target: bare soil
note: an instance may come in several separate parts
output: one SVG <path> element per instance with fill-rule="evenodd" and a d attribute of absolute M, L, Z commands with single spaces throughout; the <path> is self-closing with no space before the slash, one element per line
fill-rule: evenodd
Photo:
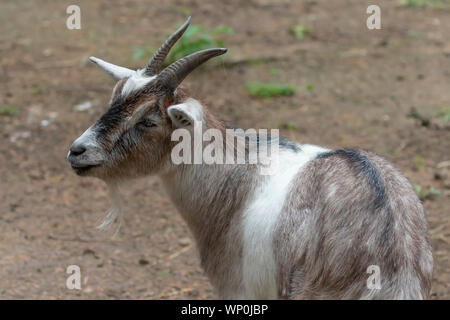
<path fill-rule="evenodd" d="M 21 110 L 17 116 L 0 115 L 0 299 L 57 299 L 202 299 L 215 297 L 213 290 L 202 272 L 192 238 L 186 225 L 168 199 L 158 178 L 150 177 L 132 182 L 125 190 L 125 222 L 115 239 L 95 229 L 110 205 L 104 182 L 89 178 L 81 179 L 72 172 L 65 159 L 70 144 L 105 111 L 114 81 L 86 61 L 89 56 L 94 55 L 112 62 L 134 68 L 145 62 L 132 60 L 132 47 L 147 45 L 157 47 L 176 24 L 183 21 L 188 10 L 193 17 L 193 23 L 213 28 L 221 24 L 231 26 L 235 34 L 226 38 L 231 68 L 221 59 L 196 71 L 185 82 L 214 112 L 242 128 L 280 128 L 283 135 L 293 140 L 336 148 L 356 146 L 374 151 L 395 163 L 413 183 L 422 187 L 422 191 L 434 186 L 441 194 L 424 200 L 433 243 L 435 263 L 432 295 L 434 299 L 450 299 L 450 228 L 449 209 L 450 187 L 450 124 L 432 112 L 450 106 L 450 9 L 406 8 L 393 0 L 376 1 L 382 9 L 382 30 L 368 30 L 366 26 L 366 7 L 374 1 L 348 0 L 271 1 L 267 0 L 225 1 L 188 0 L 184 1 L 77 1 L 81 9 L 82 30 L 67 30 L 66 25 L 66 9 L 73 1 L 6 1 L 0 3 L 0 105 L 15 105 Z M 298 89 L 294 96 L 269 99 L 252 99 L 244 89 L 247 81 L 262 81 L 294 84 Z M 81 266 L 82 290 L 66 289 L 66 268 L 70 265 Z M 311 31 L 304 40 L 297 40 L 288 32 L 292 25 L 307 25 Z M 412 107 L 432 121 L 427 127 L 408 115 Z M 85 101 L 93 102 L 93 108 L 79 112 L 73 107 Z"/>

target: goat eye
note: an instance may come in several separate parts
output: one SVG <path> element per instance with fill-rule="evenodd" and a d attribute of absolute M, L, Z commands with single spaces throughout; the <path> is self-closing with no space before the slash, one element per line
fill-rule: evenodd
<path fill-rule="evenodd" d="M 156 126 L 156 124 L 150 120 L 149 119 L 145 119 L 141 121 L 138 124 L 139 126 L 148 128 Z"/>

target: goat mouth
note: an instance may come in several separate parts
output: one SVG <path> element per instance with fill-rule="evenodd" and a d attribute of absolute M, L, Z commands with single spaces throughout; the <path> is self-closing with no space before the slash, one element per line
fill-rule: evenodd
<path fill-rule="evenodd" d="M 92 169 L 93 168 L 101 166 L 99 165 L 101 164 L 87 165 L 74 165 L 72 164 L 71 166 L 74 171 L 79 175 L 80 175 Z"/>

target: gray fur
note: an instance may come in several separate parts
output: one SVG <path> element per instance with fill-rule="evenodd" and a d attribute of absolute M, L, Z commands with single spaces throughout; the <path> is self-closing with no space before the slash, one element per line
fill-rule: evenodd
<path fill-rule="evenodd" d="M 280 296 L 291 299 L 427 299 L 431 285 L 432 267 L 431 248 L 424 211 L 422 205 L 406 179 L 390 164 L 372 153 L 358 152 L 378 173 L 379 184 L 384 191 L 383 202 L 381 207 L 379 201 L 379 191 L 368 178 L 367 173 L 362 169 L 358 172 L 341 152 L 321 156 L 311 162 L 298 176 L 290 194 L 286 200 L 285 208 L 279 221 L 274 241 L 279 269 L 278 279 Z M 379 265 L 381 272 L 381 290 L 369 290 L 365 284 L 368 276 L 366 272 L 368 265 Z"/>

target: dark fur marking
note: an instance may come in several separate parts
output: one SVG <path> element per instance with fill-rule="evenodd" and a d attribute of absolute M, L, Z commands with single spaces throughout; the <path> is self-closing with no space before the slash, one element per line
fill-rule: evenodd
<path fill-rule="evenodd" d="M 295 152 L 300 152 L 301 150 L 301 146 L 296 143 L 289 140 L 285 137 L 283 137 L 283 136 L 279 138 L 279 144 L 281 148 L 289 149 Z"/>
<path fill-rule="evenodd" d="M 143 102 L 148 98 L 161 95 L 156 89 L 150 86 L 137 91 L 132 94 L 128 95 L 117 94 L 116 98 L 113 100 L 110 107 L 106 112 L 97 122 L 99 138 L 104 141 L 108 141 L 108 136 L 115 130 L 116 130 L 125 117 L 132 114 L 136 106 Z"/>
<path fill-rule="evenodd" d="M 114 101 L 111 106 L 103 116 L 97 121 L 98 127 L 98 132 L 100 137 L 105 137 L 109 133 L 111 129 L 116 128 L 122 121 L 124 117 L 127 113 L 127 109 L 123 105 L 123 99 L 119 98 Z"/>
<path fill-rule="evenodd" d="M 317 159 L 322 159 L 327 158 L 331 156 L 341 156 L 348 160 L 351 164 L 359 169 L 367 178 L 369 184 L 375 192 L 375 198 L 374 205 L 375 209 L 380 209 L 385 206 L 386 202 L 386 194 L 384 186 L 381 180 L 380 175 L 378 169 L 374 167 L 368 158 L 356 150 L 352 149 L 342 149 L 338 150 L 327 152 L 322 153 L 317 156 Z"/>
<path fill-rule="evenodd" d="M 267 135 L 267 144 L 270 145 L 273 141 L 278 140 L 279 146 L 281 148 L 285 149 L 289 149 L 292 151 L 296 152 L 300 152 L 302 150 L 301 149 L 300 145 L 287 139 L 286 137 L 282 136 L 276 139 L 272 139 L 270 135 Z M 227 129 L 231 129 L 236 130 L 237 128 L 235 127 L 229 122 L 222 120 L 225 124 L 225 128 Z M 259 148 L 260 139 L 260 135 L 256 132 L 256 147 Z"/>

